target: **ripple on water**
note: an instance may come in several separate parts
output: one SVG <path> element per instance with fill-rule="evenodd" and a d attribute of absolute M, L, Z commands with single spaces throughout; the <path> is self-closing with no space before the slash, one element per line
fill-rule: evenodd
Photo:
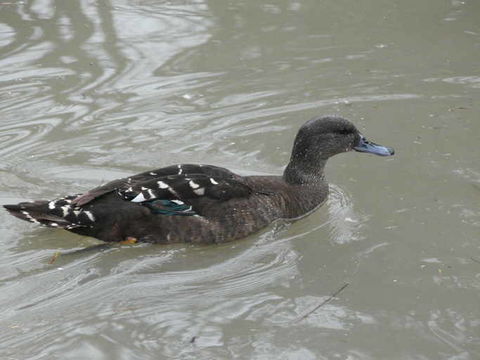
<path fill-rule="evenodd" d="M 166 247 L 148 245 L 137 247 L 114 248 L 103 252 L 60 256 L 53 266 L 45 263 L 52 251 L 25 252 L 18 254 L 16 262 L 22 268 L 22 258 L 30 257 L 27 268 L 37 264 L 37 269 L 17 274 L 23 278 L 21 283 L 12 278 L 7 280 L 6 289 L 17 297 L 4 303 L 5 315 L 4 319 L 12 331 L 0 336 L 0 341 L 11 349 L 20 349 L 26 353 L 34 350 L 45 355 L 57 353 L 83 353 L 96 356 L 113 344 L 123 355 L 136 350 L 152 353 L 160 351 L 165 354 L 189 354 L 193 351 L 190 342 L 194 336 L 197 349 L 224 346 L 223 334 L 227 332 L 232 321 L 243 321 L 246 325 L 263 332 L 272 327 L 289 330 L 293 321 L 324 298 L 311 296 L 294 298 L 285 297 L 273 288 L 290 287 L 290 283 L 298 274 L 299 255 L 292 245 L 295 240 L 326 226 L 342 227 L 341 234 L 354 233 L 354 229 L 345 230 L 341 219 L 351 205 L 348 195 L 334 186 L 327 207 L 335 209 L 329 220 L 311 227 L 300 234 L 290 235 L 277 226 L 257 237 L 236 243 L 213 247 L 190 247 L 182 245 Z M 309 326 L 341 330 L 349 327 L 351 322 L 366 321 L 367 316 L 330 304 L 325 309 L 308 319 Z"/>
<path fill-rule="evenodd" d="M 368 219 L 368 217 L 357 212 L 353 208 L 354 204 L 350 196 L 347 192 L 335 185 L 330 185 L 330 192 L 329 199 L 327 203 L 328 210 L 330 214 L 331 224 L 331 239 L 338 244 L 343 244 L 363 239 L 361 229 L 363 225 Z"/>
<path fill-rule="evenodd" d="M 0 130 L 1 130 L 0 140 L 4 146 L 0 151 L 0 156 L 5 156 L 15 152 L 20 152 L 25 149 L 29 149 L 43 143 L 45 136 L 55 128 L 59 124 L 60 120 L 52 118 L 40 120 L 30 120 L 26 119 L 14 125 L 3 125 Z"/>
<path fill-rule="evenodd" d="M 161 349 L 177 353 L 195 335 L 202 346 L 218 346 L 222 344 L 222 335 L 232 320 L 242 318 L 249 323 L 259 322 L 267 324 L 282 307 L 290 308 L 293 304 L 269 289 L 274 284 L 284 283 L 288 287 L 288 280 L 297 275 L 298 254 L 292 247 L 291 241 L 271 230 L 264 233 L 260 238 L 216 247 L 191 247 L 180 246 L 170 247 L 147 246 L 136 248 L 118 248 L 91 255 L 75 257 L 61 256 L 53 266 L 43 265 L 41 271 L 22 274 L 22 284 L 11 280 L 9 286 L 18 287 L 8 291 L 19 295 L 17 299 L 10 299 L 5 305 L 8 314 L 6 322 L 12 327 L 13 331 L 1 337 L 2 343 L 13 349 L 33 350 L 34 344 L 42 343 L 45 354 L 70 349 L 83 338 L 91 347 L 101 349 L 103 340 L 120 345 L 128 330 L 129 347 L 152 351 Z M 45 264 L 46 252 L 35 255 L 33 261 Z M 91 337 L 93 333 L 101 334 L 97 340 Z M 36 333 L 41 329 L 42 335 L 24 335 Z M 185 271 L 185 265 L 193 269 Z M 179 343 L 173 339 L 184 339 Z"/>
<path fill-rule="evenodd" d="M 277 173 L 287 158 L 293 134 L 305 117 L 322 112 L 339 112 L 357 118 L 371 115 L 384 132 L 392 114 L 403 114 L 412 120 L 408 123 L 422 121 L 417 104 L 450 97 L 456 101 L 467 96 L 472 99 L 480 81 L 463 59 L 450 52 L 443 70 L 435 68 L 446 52 L 429 57 L 436 60 L 426 74 L 410 73 L 396 54 L 404 45 L 396 40 L 376 49 L 386 39 L 358 38 L 343 25 L 341 16 L 334 26 L 335 34 L 328 34 L 330 17 L 323 23 L 307 3 L 256 7 L 253 2 L 63 1 L 3 3 L 0 16 L 0 196 L 4 203 L 73 193 L 146 168 L 188 160 Z M 349 193 L 334 185 L 327 203 L 317 213 L 290 226 L 279 226 L 246 240 L 215 247 L 155 246 L 116 247 L 100 252 L 62 254 L 54 264 L 47 264 L 57 248 L 65 252 L 97 242 L 58 230 L 40 229 L 3 214 L 0 277 L 0 358 L 26 359 L 271 358 L 323 359 L 328 358 L 372 359 L 389 357 L 371 355 L 376 347 L 392 355 L 388 344 L 393 335 L 404 348 L 420 349 L 413 357 L 425 357 L 422 347 L 461 359 L 472 357 L 479 326 L 476 304 L 471 300 L 479 288 L 476 257 L 448 265 L 451 258 L 428 246 L 419 261 L 423 271 L 394 284 L 399 289 L 412 279 L 425 285 L 398 291 L 398 302 L 377 296 L 383 284 L 363 289 L 381 262 L 376 251 L 391 243 L 364 242 L 367 216 L 358 211 Z M 326 299 L 345 277 L 359 281 L 343 294 L 300 322 L 294 323 L 301 316 Z M 469 164 L 456 172 L 471 197 L 478 195 L 478 172 Z M 459 233 L 478 224 L 479 213 L 474 204 L 458 206 L 456 216 L 463 222 Z M 444 83 L 452 92 L 430 99 L 431 86 Z M 415 88 L 415 81 L 424 78 L 425 89 Z M 394 125 L 389 134 L 404 135 Z M 467 41 L 452 42 L 466 50 Z M 321 4 L 334 11 L 336 2 Z M 438 257 L 439 264 L 420 260 Z M 424 301 L 412 300 L 421 290 Z"/>

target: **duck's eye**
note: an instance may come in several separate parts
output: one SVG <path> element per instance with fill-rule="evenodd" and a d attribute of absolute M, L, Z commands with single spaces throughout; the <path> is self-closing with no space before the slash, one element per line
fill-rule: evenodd
<path fill-rule="evenodd" d="M 350 134 L 352 131 L 350 129 L 344 128 L 340 128 L 342 129 L 338 129 L 336 132 L 337 134 L 344 135 Z"/>

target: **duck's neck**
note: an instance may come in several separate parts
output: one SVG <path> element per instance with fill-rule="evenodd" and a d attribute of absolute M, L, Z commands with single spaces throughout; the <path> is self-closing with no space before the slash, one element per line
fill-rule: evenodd
<path fill-rule="evenodd" d="M 318 160 L 313 163 L 308 161 L 302 161 L 298 159 L 291 159 L 291 160 L 284 171 L 283 177 L 285 181 L 289 184 L 294 185 L 314 185 L 323 183 L 325 181 L 324 172 L 324 168 L 327 160 Z"/>

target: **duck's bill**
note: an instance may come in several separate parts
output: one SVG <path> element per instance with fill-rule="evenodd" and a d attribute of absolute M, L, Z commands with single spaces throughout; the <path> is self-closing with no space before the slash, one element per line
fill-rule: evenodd
<path fill-rule="evenodd" d="M 370 153 L 381 156 L 390 156 L 394 155 L 394 150 L 393 148 L 384 146 L 370 142 L 362 136 L 360 139 L 359 144 L 353 148 L 355 151 L 362 152 Z"/>

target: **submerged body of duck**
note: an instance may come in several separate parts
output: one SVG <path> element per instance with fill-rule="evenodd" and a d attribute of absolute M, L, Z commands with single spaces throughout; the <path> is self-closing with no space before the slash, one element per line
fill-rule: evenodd
<path fill-rule="evenodd" d="M 51 201 L 36 201 L 4 206 L 11 214 L 21 219 L 50 227 L 61 228 L 79 234 L 94 237 L 107 242 L 118 242 L 126 240 L 160 243 L 190 242 L 195 243 L 219 243 L 242 238 L 263 228 L 278 219 L 295 219 L 307 214 L 322 204 L 328 196 L 328 186 L 323 173 L 327 159 L 336 154 L 353 150 L 385 156 L 393 155 L 393 149 L 368 142 L 350 122 L 338 117 L 319 117 L 309 121 L 301 127 L 295 139 L 290 161 L 282 176 L 239 176 L 226 169 L 209 165 L 175 165 L 116 180 L 91 190 L 84 194 L 74 195 Z"/>

